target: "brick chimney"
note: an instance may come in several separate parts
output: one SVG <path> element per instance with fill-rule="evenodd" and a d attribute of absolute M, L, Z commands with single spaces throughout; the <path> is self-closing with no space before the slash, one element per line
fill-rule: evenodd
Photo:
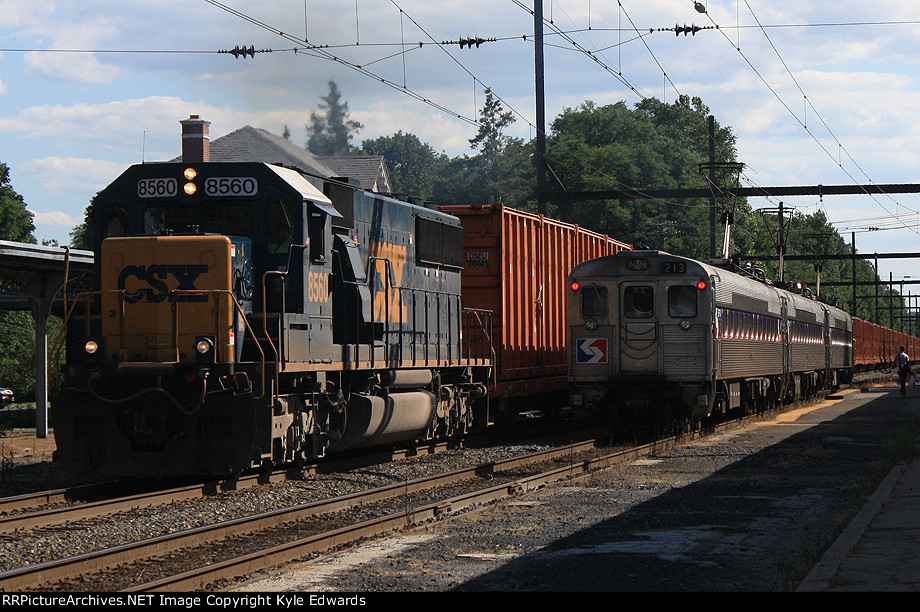
<path fill-rule="evenodd" d="M 210 158 L 209 128 L 210 122 L 202 120 L 199 115 L 190 115 L 189 119 L 180 121 L 182 128 L 182 161 L 188 163 L 195 163 L 208 162 Z"/>

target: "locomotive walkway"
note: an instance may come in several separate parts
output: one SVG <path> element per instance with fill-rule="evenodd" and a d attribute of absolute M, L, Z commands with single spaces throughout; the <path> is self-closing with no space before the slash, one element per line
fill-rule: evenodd
<path fill-rule="evenodd" d="M 859 591 L 863 592 L 920 591 L 920 459 L 916 459 L 908 464 L 895 466 L 850 524 L 798 587 L 798 592 L 840 592 Z"/>

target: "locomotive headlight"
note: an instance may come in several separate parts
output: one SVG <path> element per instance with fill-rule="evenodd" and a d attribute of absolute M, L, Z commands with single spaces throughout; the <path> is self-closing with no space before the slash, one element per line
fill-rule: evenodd
<path fill-rule="evenodd" d="M 691 326 L 691 321 L 686 319 L 684 319 L 680 321 L 679 326 L 682 330 L 689 330 Z"/>
<path fill-rule="evenodd" d="M 216 363 L 216 349 L 215 340 L 213 337 L 205 336 L 197 336 L 195 341 L 196 363 L 202 364 L 207 363 Z"/>
<path fill-rule="evenodd" d="M 101 364 L 105 358 L 104 342 L 103 339 L 88 339 L 84 344 L 86 364 Z"/>
<path fill-rule="evenodd" d="M 184 186 L 183 189 L 186 194 L 190 196 L 195 194 L 197 191 L 197 186 L 195 182 L 193 182 L 197 177 L 197 172 L 194 168 L 190 167 L 184 170 L 183 174 L 187 182 Z"/>
<path fill-rule="evenodd" d="M 596 329 L 597 325 L 596 321 L 592 320 L 587 320 L 585 323 L 585 327 L 590 331 L 592 331 Z"/>

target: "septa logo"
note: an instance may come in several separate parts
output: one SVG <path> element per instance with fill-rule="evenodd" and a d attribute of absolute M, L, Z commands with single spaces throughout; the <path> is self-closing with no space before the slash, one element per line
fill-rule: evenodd
<path fill-rule="evenodd" d="M 606 364 L 608 360 L 608 343 L 606 338 L 584 338 L 576 340 L 576 362 L 582 364 Z"/>

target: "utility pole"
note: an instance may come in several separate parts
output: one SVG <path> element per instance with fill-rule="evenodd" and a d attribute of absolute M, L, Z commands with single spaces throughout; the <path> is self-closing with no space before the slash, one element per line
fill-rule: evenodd
<path fill-rule="evenodd" d="M 778 259 L 778 266 L 779 282 L 784 282 L 784 261 L 786 249 L 786 243 L 784 221 L 784 213 L 785 215 L 784 203 L 780 201 L 777 209 L 758 209 L 758 212 L 763 215 L 767 213 L 778 212 L 778 234 L 776 242 Z"/>
<path fill-rule="evenodd" d="M 852 266 L 852 301 L 851 314 L 855 316 L 857 311 L 857 275 L 856 271 L 857 251 L 855 241 L 855 232 L 851 232 L 852 250 L 852 258 L 851 262 Z"/>
<path fill-rule="evenodd" d="M 541 215 L 546 215 L 547 201 L 545 197 L 546 187 L 546 155 L 545 132 L 545 103 L 544 80 L 543 34 L 544 30 L 543 21 L 543 0 L 534 0 L 534 32 L 535 54 L 535 87 L 537 131 L 536 136 L 536 155 L 535 160 L 537 179 L 538 210 Z"/>
<path fill-rule="evenodd" d="M 879 301 L 879 285 L 877 282 L 875 285 L 875 322 L 880 324 Z M 875 278 L 878 278 L 878 256 L 876 252 L 874 260 L 874 268 Z"/>
<path fill-rule="evenodd" d="M 709 179 L 710 185 L 715 185 L 715 139 L 714 116 L 710 115 L 708 119 L 709 147 Z M 715 235 L 716 205 L 715 192 L 710 188 L 710 212 L 709 216 L 710 224 L 710 259 L 716 258 Z"/>

